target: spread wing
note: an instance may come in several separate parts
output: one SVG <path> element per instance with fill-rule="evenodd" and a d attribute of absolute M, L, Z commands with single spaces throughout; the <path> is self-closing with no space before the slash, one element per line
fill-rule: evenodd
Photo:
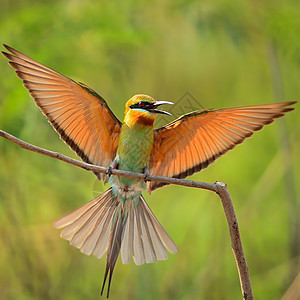
<path fill-rule="evenodd" d="M 178 178 L 184 178 L 207 167 L 207 166 L 229 150 L 241 143 L 255 131 L 262 129 L 264 125 L 272 123 L 275 118 L 282 117 L 285 113 L 294 109 L 289 106 L 297 102 L 286 102 L 266 105 L 214 110 L 205 110 L 193 112 L 185 115 L 171 123 L 155 131 L 154 142 L 150 158 L 150 174 Z M 148 193 L 166 184 L 152 181 L 147 183 Z"/>
<path fill-rule="evenodd" d="M 38 106 L 65 143 L 81 157 L 83 161 L 97 165 L 107 167 L 115 158 L 121 124 L 108 107 L 104 99 L 91 89 L 85 85 L 74 81 L 37 62 L 8 46 L 4 45 L 11 53 L 1 52 L 10 60 L 9 63 L 16 71 L 17 76 L 23 80 L 24 85 L 28 90 Z M 97 173 L 96 176 L 101 180 L 101 174 Z"/>

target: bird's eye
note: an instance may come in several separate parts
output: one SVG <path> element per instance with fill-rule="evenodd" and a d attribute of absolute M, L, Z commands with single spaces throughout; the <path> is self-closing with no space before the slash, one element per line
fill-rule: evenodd
<path fill-rule="evenodd" d="M 139 107 L 144 107 L 145 103 L 142 101 L 141 101 L 138 103 Z"/>

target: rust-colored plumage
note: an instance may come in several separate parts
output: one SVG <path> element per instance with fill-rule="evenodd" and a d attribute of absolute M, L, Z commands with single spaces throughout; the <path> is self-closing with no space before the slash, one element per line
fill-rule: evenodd
<path fill-rule="evenodd" d="M 154 143 L 151 155 L 150 166 L 151 174 L 169 177 L 184 178 L 195 173 L 206 167 L 226 152 L 242 142 L 256 131 L 262 129 L 264 125 L 270 124 L 277 118 L 282 117 L 285 113 L 295 108 L 288 107 L 296 102 L 286 102 L 273 104 L 225 109 L 196 111 L 185 115 L 173 122 L 155 131 Z M 148 183 L 148 191 L 150 192 L 167 184 L 152 181 Z"/>
<path fill-rule="evenodd" d="M 8 46 L 5 47 L 13 54 L 2 52 L 10 61 L 11 66 L 16 69 L 17 76 L 23 80 L 24 85 L 28 90 L 38 106 L 60 136 L 77 154 L 83 161 L 94 164 L 108 167 L 115 157 L 118 143 L 118 138 L 121 128 L 121 124 L 111 111 L 102 97 L 85 85 L 74 81 L 33 60 L 12 48 Z M 99 173 L 98 177 L 103 177 Z"/>
<path fill-rule="evenodd" d="M 149 96 L 141 94 L 133 97 L 126 103 L 125 114 L 123 124 L 116 118 L 102 97 L 85 85 L 72 80 L 35 61 L 5 44 L 5 48 L 11 53 L 2 52 L 23 82 L 38 106 L 65 143 L 72 149 L 86 162 L 103 166 L 170 177 L 184 178 L 206 167 L 219 157 L 257 131 L 295 108 L 289 107 L 296 102 L 278 103 L 274 104 L 215 110 L 201 110 L 186 114 L 164 127 L 154 130 L 153 124 L 157 114 L 166 112 L 156 109 L 160 105 L 173 103 L 164 101 L 156 101 Z M 112 187 L 102 194 L 73 212 L 61 218 L 54 223 L 55 228 L 64 228 L 60 235 L 87 255 L 93 254 L 100 259 L 107 251 L 107 262 L 101 295 L 108 277 L 107 298 L 109 294 L 112 275 L 119 253 L 124 264 L 129 263 L 132 257 L 136 264 L 150 263 L 168 258 L 166 249 L 173 254 L 179 250 L 149 208 L 141 193 L 147 188 L 149 193 L 166 184 L 148 181 L 147 186 L 143 181 L 124 177 L 111 176 L 109 181 Z M 104 179 L 101 174 L 95 173 L 99 180 Z"/>

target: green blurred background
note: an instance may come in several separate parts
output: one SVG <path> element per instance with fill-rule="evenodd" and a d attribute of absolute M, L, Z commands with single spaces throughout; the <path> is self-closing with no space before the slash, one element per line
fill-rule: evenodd
<path fill-rule="evenodd" d="M 202 106 L 218 108 L 271 103 L 278 101 L 300 100 L 300 4 L 298 0 L 258 1 L 219 0 L 215 1 L 172 0 L 148 1 L 94 1 L 64 0 L 56 1 L 0 0 L 0 42 L 10 45 L 48 66 L 74 79 L 88 84 L 106 99 L 118 118 L 122 120 L 125 101 L 135 94 L 145 93 L 161 100 L 178 101 L 188 91 Z M 58 161 L 25 151 L 8 141 L 0 138 L 0 299 L 98 299 L 106 261 L 83 255 L 59 236 L 59 232 L 52 227 L 52 221 L 87 202 L 107 187 L 97 182 L 93 174 Z M 198 174 L 192 179 L 207 182 L 222 181 L 227 183 L 235 205 L 256 299 L 299 299 L 300 281 L 299 269 L 300 243 L 300 207 L 299 198 L 300 134 L 299 103 L 296 110 L 263 130 Z M 169 185 L 145 197 L 155 214 L 179 247 L 180 252 L 165 261 L 141 266 L 116 264 L 110 299 L 241 299 L 239 280 L 231 248 L 227 225 L 221 204 L 217 196 L 211 192 Z M 71 150 L 62 142 L 35 105 L 4 57 L 0 57 L 0 128 L 28 142 L 75 157 Z"/>

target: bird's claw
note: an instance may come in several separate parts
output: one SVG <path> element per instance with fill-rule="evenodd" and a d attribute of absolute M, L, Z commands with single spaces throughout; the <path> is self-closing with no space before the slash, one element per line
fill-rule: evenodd
<path fill-rule="evenodd" d="M 150 173 L 149 172 L 145 172 L 144 175 L 144 179 L 145 183 L 148 181 L 150 180 L 148 179 L 150 175 Z"/>
<path fill-rule="evenodd" d="M 106 173 L 109 177 L 112 175 L 112 169 L 114 169 L 110 166 L 108 166 Z"/>
<path fill-rule="evenodd" d="M 114 169 L 110 166 L 109 165 L 106 171 L 106 175 L 104 181 L 104 183 L 107 183 L 108 182 L 110 177 L 112 174 L 112 169 Z"/>
<path fill-rule="evenodd" d="M 150 180 L 148 179 L 150 175 L 148 166 L 145 166 L 143 169 L 144 179 L 145 183 L 148 181 Z"/>

